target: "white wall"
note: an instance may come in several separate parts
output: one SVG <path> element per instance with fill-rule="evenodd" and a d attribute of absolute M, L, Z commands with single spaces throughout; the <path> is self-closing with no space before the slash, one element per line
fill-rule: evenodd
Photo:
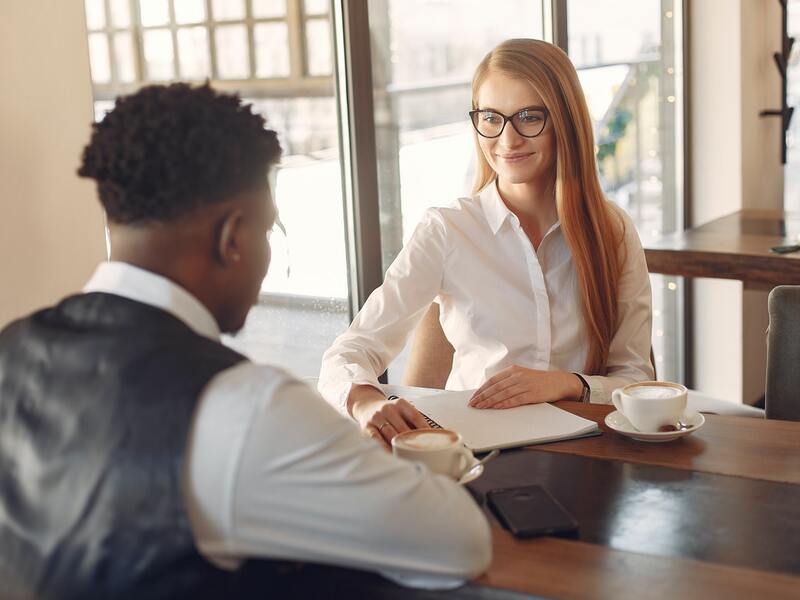
<path fill-rule="evenodd" d="M 83 145 L 88 141 L 92 116 L 92 98 L 83 2 L 78 0 L 0 0 L 0 201 L 3 207 L 0 222 L 0 327 L 11 319 L 53 302 L 71 292 L 79 290 L 96 264 L 105 257 L 103 218 L 92 184 L 75 176 Z"/>
<path fill-rule="evenodd" d="M 690 5 L 690 90 L 692 137 L 692 224 L 697 225 L 744 208 L 778 208 L 782 206 L 783 173 L 779 154 L 780 120 L 759 117 L 760 110 L 779 106 L 780 80 L 770 54 L 780 49 L 780 12 L 778 3 L 761 0 L 691 0 Z M 701 391 L 732 400 L 752 402 L 764 392 L 765 363 L 766 291 L 745 290 L 740 282 L 697 278 L 694 282 L 694 386 Z"/>

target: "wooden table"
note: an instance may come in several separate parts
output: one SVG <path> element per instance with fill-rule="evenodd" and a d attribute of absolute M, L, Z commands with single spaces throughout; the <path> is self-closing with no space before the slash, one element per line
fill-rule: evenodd
<path fill-rule="evenodd" d="M 686 231 L 643 240 L 649 272 L 686 277 L 703 277 L 741 280 L 746 284 L 768 285 L 800 284 L 800 252 L 784 255 L 771 253 L 769 249 L 774 246 L 800 243 L 800 213 L 787 213 L 775 210 L 742 210 Z"/>
<path fill-rule="evenodd" d="M 800 572 L 778 572 L 686 558 L 617 550 L 595 544 L 555 538 L 521 541 L 515 539 L 502 529 L 494 529 L 494 560 L 488 572 L 470 585 L 497 588 L 538 596 L 562 598 L 800 598 Z M 600 423 L 603 436 L 531 447 L 527 452 L 563 454 L 624 462 L 629 465 L 656 465 L 693 474 L 704 473 L 745 478 L 739 484 L 766 482 L 789 485 L 800 502 L 800 423 L 714 415 L 706 415 L 706 424 L 701 430 L 678 441 L 664 444 L 649 444 L 632 441 L 608 430 L 602 420 L 614 407 L 559 402 L 560 407 Z M 752 511 L 770 510 L 769 498 L 752 498 Z M 769 542 L 781 544 L 780 538 Z"/>
<path fill-rule="evenodd" d="M 602 421 L 614 407 L 560 401 L 557 406 L 599 423 L 604 435 L 503 452 L 495 461 L 488 463 L 485 474 L 470 486 L 476 497 L 491 488 L 540 482 L 577 517 L 581 528 L 581 539 L 543 537 L 530 540 L 517 540 L 494 523 L 493 531 L 493 561 L 485 574 L 457 589 L 445 592 L 416 590 L 400 587 L 375 574 L 311 565 L 298 582 L 290 597 L 325 597 L 429 600 L 435 598 L 481 600 L 520 600 L 534 597 L 567 598 L 705 599 L 710 598 L 800 598 L 800 423 L 706 414 L 706 423 L 701 430 L 674 442 L 654 444 L 633 441 L 609 430 Z M 687 534 L 687 519 L 699 522 L 696 534 Z M 593 493 L 575 496 L 576 480 Z M 586 536 L 593 531 L 600 533 L 593 541 Z M 621 497 L 627 500 L 612 513 Z M 614 485 L 622 480 L 628 489 Z"/>

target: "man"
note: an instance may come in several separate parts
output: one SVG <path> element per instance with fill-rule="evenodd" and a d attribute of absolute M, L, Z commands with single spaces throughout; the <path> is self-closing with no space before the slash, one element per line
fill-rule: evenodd
<path fill-rule="evenodd" d="M 78 174 L 94 179 L 109 222 L 112 261 L 100 265 L 82 293 L 10 325 L 0 335 L 0 581 L 16 594 L 39 596 L 170 597 L 229 592 L 238 581 L 235 572 L 248 558 L 303 560 L 383 572 L 408 584 L 442 585 L 480 573 L 490 561 L 489 531 L 485 518 L 462 487 L 415 465 L 394 459 L 321 400 L 311 389 L 279 369 L 254 364 L 219 343 L 219 334 L 239 330 L 257 296 L 270 259 L 267 236 L 275 217 L 266 175 L 281 153 L 275 133 L 240 100 L 205 87 L 151 86 L 121 100 L 95 128 Z M 265 560 L 255 579 L 264 591 L 276 577 Z"/>

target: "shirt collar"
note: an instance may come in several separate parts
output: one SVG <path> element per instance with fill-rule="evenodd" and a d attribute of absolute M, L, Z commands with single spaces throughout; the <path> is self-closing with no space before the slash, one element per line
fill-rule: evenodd
<path fill-rule="evenodd" d="M 182 321 L 198 334 L 219 341 L 220 331 L 217 322 L 205 306 L 195 297 L 182 287 L 167 278 L 124 262 L 110 261 L 99 264 L 93 275 L 83 289 L 84 293 L 98 292 L 114 294 L 164 310 Z"/>
<path fill-rule="evenodd" d="M 479 193 L 480 201 L 485 217 L 491 229 L 493 234 L 496 234 L 505 222 L 509 220 L 519 223 L 518 217 L 510 210 L 502 199 L 497 188 L 497 179 L 488 185 Z M 558 219 L 548 230 L 543 238 L 546 237 L 560 226 L 560 221 Z"/>
<path fill-rule="evenodd" d="M 517 218 L 507 207 L 500 196 L 497 187 L 496 179 L 479 192 L 480 201 L 485 217 L 491 229 L 493 234 L 496 234 L 505 221 L 512 217 Z"/>

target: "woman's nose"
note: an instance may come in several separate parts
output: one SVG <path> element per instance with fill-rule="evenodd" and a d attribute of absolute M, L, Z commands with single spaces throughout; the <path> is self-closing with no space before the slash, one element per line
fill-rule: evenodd
<path fill-rule="evenodd" d="M 516 130 L 510 121 L 507 121 L 498 141 L 505 147 L 512 148 L 521 145 L 525 140 Z"/>

